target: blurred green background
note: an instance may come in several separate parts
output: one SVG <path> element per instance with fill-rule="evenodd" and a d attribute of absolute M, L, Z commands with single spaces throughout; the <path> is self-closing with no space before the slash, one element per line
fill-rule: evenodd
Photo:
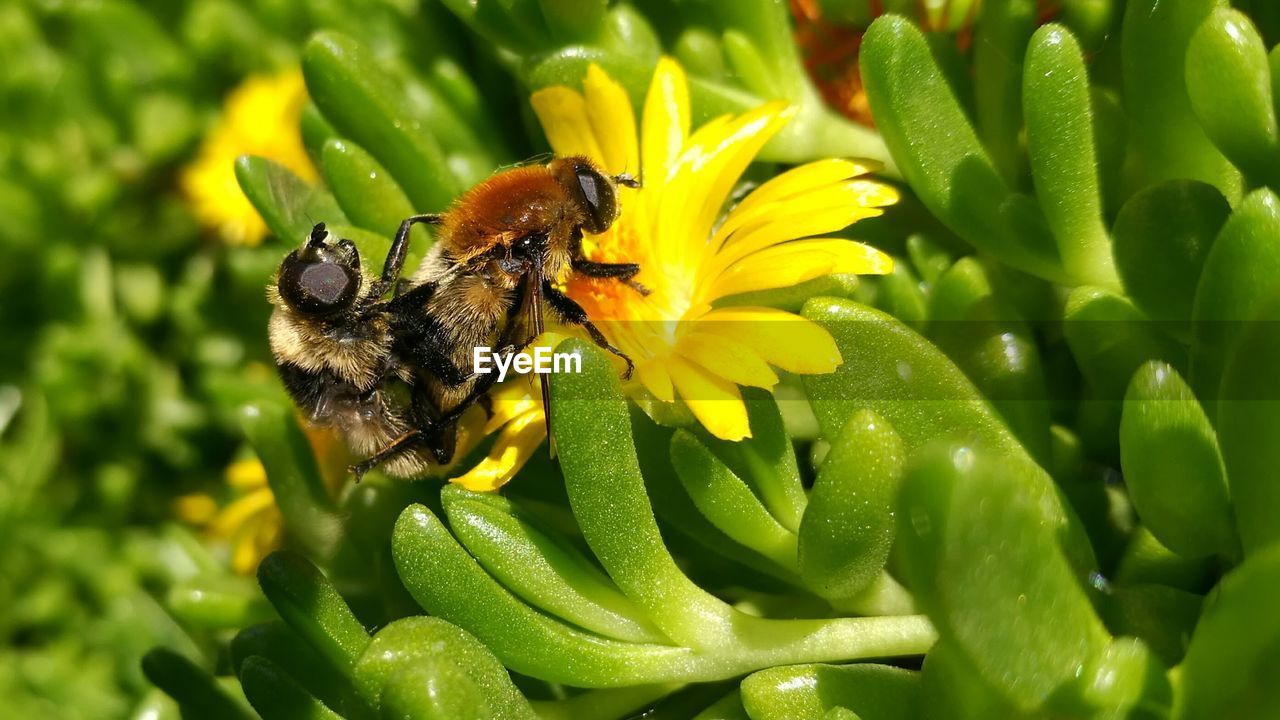
<path fill-rule="evenodd" d="M 348 533 L 338 551 L 320 552 L 326 530 L 280 520 L 266 476 L 303 467 L 321 496 L 344 483 L 342 452 L 327 437 L 293 428 L 267 347 L 265 285 L 285 253 L 314 221 L 332 222 L 369 248 L 385 242 L 406 207 L 432 211 L 493 170 L 547 151 L 527 98 L 537 87 L 578 81 L 588 62 L 598 62 L 639 101 L 659 54 L 675 55 L 691 75 L 695 124 L 781 96 L 800 110 L 747 174 L 748 185 L 802 161 L 833 155 L 876 159 L 905 197 L 886 217 L 858 225 L 855 235 L 896 256 L 899 270 L 878 282 L 831 278 L 755 300 L 797 311 L 811 295 L 842 298 L 805 311 L 831 328 L 850 365 L 831 380 L 786 381 L 778 395 L 806 407 L 773 429 L 796 448 L 795 481 L 862 472 L 856 453 L 883 441 L 843 427 L 864 405 L 885 414 L 912 444 L 913 462 L 900 500 L 895 470 L 876 520 L 892 535 L 893 507 L 946 518 L 972 554 L 908 542 L 874 551 L 870 571 L 901 579 L 944 637 L 919 674 L 817 666 L 759 671 L 739 683 L 650 687 L 600 703 L 639 708 L 669 693 L 654 717 L 792 718 L 787 688 L 823 688 L 817 717 L 850 719 L 848 689 L 924 687 L 937 717 L 1265 717 L 1277 700 L 1277 474 L 1280 420 L 1274 323 L 1280 316 L 1280 139 L 1275 116 L 1280 4 L 1259 0 L 1085 0 L 813 1 L 289 0 L 13 0 L 0 6 L 0 668 L 0 718 L 177 717 L 178 705 L 150 681 L 219 718 L 248 711 L 234 676 L 246 672 L 234 646 L 309 649 L 281 624 L 251 575 L 263 554 L 283 541 L 321 564 L 366 628 L 415 614 L 424 578 L 398 578 L 388 547 L 394 517 L 412 501 L 467 512 L 520 513 L 426 483 L 403 487 L 376 479 L 340 498 Z M 692 504 L 658 507 L 667 541 L 698 582 L 758 613 L 897 614 L 830 603 L 791 567 L 753 566 L 755 549 Z M 850 367 L 899 390 L 880 370 L 910 360 L 924 378 L 982 408 L 939 419 L 902 416 Z M 512 493 L 580 541 L 554 465 L 535 461 Z M 547 717 L 593 717 L 594 706 L 563 685 L 517 676 L 519 687 Z M 934 442 L 993 422 L 1003 450 L 957 470 Z M 276 556 L 263 582 L 331 591 L 294 556 Z M 1033 632 L 994 642 L 1029 596 Z M 412 625 L 374 643 L 438 640 L 438 626 Z M 866 710 L 865 718 L 918 716 L 895 699 Z M 326 705 L 368 713 L 339 680 Z M 983 564 L 987 547 L 1008 553 L 998 572 L 963 574 Z M 646 421 L 633 419 L 670 445 L 698 443 Z M 256 425 L 240 414 L 248 403 L 280 411 Z M 949 596 L 948 569 L 982 592 Z M 446 640 L 487 663 L 493 656 L 450 635 Z M 319 660 L 311 685 L 327 685 L 332 669 Z M 988 501 L 1024 515 L 990 518 Z M 396 182 L 365 182 L 385 165 Z M 686 498 L 670 471 L 663 491 Z"/>

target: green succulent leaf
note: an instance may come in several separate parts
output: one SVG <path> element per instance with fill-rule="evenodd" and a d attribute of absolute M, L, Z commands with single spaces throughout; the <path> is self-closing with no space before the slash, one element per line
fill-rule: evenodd
<path fill-rule="evenodd" d="M 1064 270 L 1078 284 L 1118 287 L 1119 282 L 1112 258 L 1111 242 L 1104 223 L 1087 71 L 1080 48 L 1073 35 L 1062 26 L 1051 24 L 1037 30 L 1027 51 L 1023 95 L 1027 140 L 1033 180 L 1046 220 L 1056 239 Z"/>
<path fill-rule="evenodd" d="M 463 187 L 452 171 L 441 141 L 420 117 L 414 116 L 383 69 L 374 62 L 367 49 L 354 39 L 334 32 L 321 32 L 308 42 L 303 52 L 303 71 L 311 97 L 326 119 L 343 135 L 365 149 L 387 169 L 418 211 L 442 211 Z"/>
<path fill-rule="evenodd" d="M 693 435 L 685 430 L 677 430 L 671 441 L 671 462 L 682 485 L 701 513 L 730 538 L 758 552 L 785 567 L 793 567 L 796 561 L 797 541 L 796 535 L 778 523 L 755 496 L 750 487 Z"/>
<path fill-rule="evenodd" d="M 142 659 L 142 670 L 148 680 L 176 700 L 182 711 L 183 717 L 195 720 L 249 720 L 254 716 L 243 703 L 243 699 L 234 698 L 218 684 L 214 677 L 181 654 L 166 648 L 158 648 L 150 651 Z"/>
<path fill-rule="evenodd" d="M 277 551 L 266 558 L 259 567 L 258 576 L 263 592 L 288 625 L 337 668 L 349 672 L 360 655 L 369 644 L 368 634 L 334 587 L 316 566 L 300 555 L 289 551 Z"/>
<path fill-rule="evenodd" d="M 1022 70 L 1025 53 L 1035 27 L 1037 4 L 1034 0 L 989 0 L 980 5 L 974 28 L 973 67 L 976 119 L 979 135 L 1006 182 L 1013 186 L 1018 186 L 1025 170 L 1025 160 L 1018 139 L 1023 124 L 1022 105 Z"/>
<path fill-rule="evenodd" d="M 342 717 L 335 713 L 314 697 L 283 670 L 270 660 L 259 656 L 249 656 L 243 663 L 239 671 L 239 677 L 246 696 L 263 720 L 338 720 Z"/>
<path fill-rule="evenodd" d="M 1226 472 L 1214 430 L 1188 385 L 1173 368 L 1164 363 L 1152 362 L 1143 365 L 1134 376 L 1127 391 L 1120 430 L 1121 462 L 1129 494 L 1143 522 L 1163 545 L 1190 558 L 1215 554 L 1237 558 L 1239 550 L 1227 488 Z"/>
<path fill-rule="evenodd" d="M 1280 501 L 1280 485 L 1276 481 L 1276 468 L 1280 466 L 1280 447 L 1273 441 L 1280 429 L 1280 333 L 1275 332 L 1280 315 L 1280 292 L 1275 292 L 1270 301 L 1262 304 L 1258 320 L 1243 324 L 1232 355 L 1228 357 L 1217 410 L 1218 425 L 1237 525 L 1246 556 L 1280 542 L 1280 515 L 1274 511 Z"/>
<path fill-rule="evenodd" d="M 1130 137 L 1141 164 L 1142 185 L 1149 185 L 1169 180 L 1190 179 L 1214 185 L 1232 202 L 1241 194 L 1241 176 L 1209 139 L 1192 109 L 1186 85 L 1186 62 L 1192 35 L 1220 4 L 1217 0 L 1188 0 L 1172 3 L 1155 0 L 1136 0 L 1126 5 L 1120 44 L 1122 57 L 1125 103 L 1130 119 Z"/>
<path fill-rule="evenodd" d="M 1186 84 L 1192 107 L 1210 139 L 1255 184 L 1276 184 L 1280 179 L 1280 136 L 1278 132 L 1267 49 L 1256 29 L 1247 16 L 1232 8 L 1220 7 L 1209 14 L 1191 37 L 1186 54 Z"/>
<path fill-rule="evenodd" d="M 939 633 L 972 663 L 979 675 L 1024 711 L 1035 710 L 1074 678 L 1080 666 L 1101 651 L 1109 640 L 1064 552 L 1059 535 L 1066 519 L 1051 490 L 1026 483 L 1023 470 L 991 451 L 956 443 L 939 442 L 916 456 L 908 470 L 899 502 L 898 537 L 908 578 L 919 603 L 939 626 Z"/>
<path fill-rule="evenodd" d="M 1273 680 L 1280 667 L 1280 615 L 1275 612 L 1275 599 L 1280 592 L 1280 548 L 1272 547 L 1252 558 L 1224 578 L 1215 596 L 1207 606 L 1198 624 L 1182 667 L 1180 718 L 1265 717 L 1280 711 L 1280 693 Z"/>
<path fill-rule="evenodd" d="M 376 634 L 356 664 L 355 677 L 361 692 L 368 703 L 382 709 L 383 717 L 444 718 L 472 717 L 477 718 L 532 719 L 537 717 L 528 702 L 512 682 L 504 667 L 485 645 L 461 629 L 437 618 L 415 617 L 395 621 Z"/>
<path fill-rule="evenodd" d="M 1197 289 L 1192 313 L 1193 327 L 1190 381 L 1211 416 L 1220 392 L 1224 368 L 1236 345 L 1245 324 L 1258 317 L 1263 305 L 1280 292 L 1280 198 L 1269 189 L 1260 189 L 1246 197 L 1227 221 L 1208 253 Z"/>
<path fill-rule="evenodd" d="M 799 568 L 806 585 L 823 597 L 839 600 L 853 597 L 872 585 L 881 574 L 889 555 L 894 535 L 894 506 L 907 454 L 903 441 L 886 421 L 870 411 L 862 411 L 851 417 L 831 448 L 819 471 L 799 533 Z"/>
<path fill-rule="evenodd" d="M 247 627 L 236 635 L 230 643 L 231 663 L 238 676 L 246 660 L 251 657 L 257 657 L 269 662 L 280 672 L 286 674 L 310 695 L 349 720 L 367 720 L 375 715 L 358 695 L 348 670 L 332 663 L 285 623 L 275 621 Z"/>
<path fill-rule="evenodd" d="M 1170 181 L 1146 189 L 1133 196 L 1120 211 L 1114 227 L 1116 261 L 1128 295 L 1149 318 L 1168 323 L 1182 337 L 1189 337 L 1196 288 L 1212 244 L 1231 213 L 1230 205 L 1214 186 L 1194 181 Z"/>
<path fill-rule="evenodd" d="M 1066 280 L 1053 241 L 1033 200 L 1014 194 L 993 165 L 935 63 L 923 34 L 905 18 L 890 15 L 879 18 L 868 30 L 860 56 L 864 81 L 876 122 L 899 168 L 918 196 L 937 217 L 969 243 L 1020 269 L 1054 280 Z"/>
<path fill-rule="evenodd" d="M 321 152 L 321 165 L 328 185 L 342 209 L 353 224 L 388 237 L 394 237 L 402 220 L 414 214 L 413 207 L 398 185 L 378 162 L 360 147 L 349 141 L 334 138 L 324 141 Z"/>
<path fill-rule="evenodd" d="M 751 720 L 800 720 L 853 717 L 869 720 L 908 720 L 916 717 L 919 680 L 918 673 L 883 665 L 866 664 L 837 666 L 827 665 L 807 665 L 773 668 L 752 674 L 743 680 L 741 688 L 742 703 Z M 831 714 L 840 710 L 847 711 L 843 714 Z"/>
<path fill-rule="evenodd" d="M 291 411 L 281 402 L 263 402 L 247 406 L 240 413 L 241 427 L 265 468 L 271 491 L 288 527 L 309 551 L 319 557 L 330 557 L 343 536 L 343 528 L 332 499 L 322 479 L 309 443 L 295 421 Z"/>
<path fill-rule="evenodd" d="M 306 237 L 317 222 L 346 223 L 346 218 L 336 201 L 327 191 L 307 184 L 283 166 L 264 158 L 244 156 L 236 161 L 235 170 L 239 185 L 273 234 L 288 243 L 297 242 Z"/>
<path fill-rule="evenodd" d="M 470 492 L 452 485 L 442 492 L 446 512 L 455 535 L 490 573 L 512 591 L 532 604 L 575 625 L 607 637 L 637 642 L 664 642 L 663 638 L 595 565 L 563 537 L 558 537 L 528 521 L 512 502 L 499 497 Z"/>

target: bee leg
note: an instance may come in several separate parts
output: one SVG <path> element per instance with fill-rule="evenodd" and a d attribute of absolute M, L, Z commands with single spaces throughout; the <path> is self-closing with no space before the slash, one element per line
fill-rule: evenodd
<path fill-rule="evenodd" d="M 596 262 L 580 257 L 572 259 L 572 269 L 585 276 L 595 278 L 611 278 L 616 279 L 631 287 L 643 296 L 647 296 L 652 291 L 633 279 L 640 272 L 640 266 L 635 263 L 610 263 Z"/>
<path fill-rule="evenodd" d="M 394 239 L 384 262 L 384 266 L 380 279 L 376 281 L 371 289 L 370 297 L 379 298 L 394 284 L 399 277 L 405 261 L 409 244 L 409 235 L 413 225 L 420 223 L 431 224 L 440 224 L 445 216 L 438 214 L 419 214 L 405 219 L 401 224 Z"/>
<path fill-rule="evenodd" d="M 401 453 L 410 449 L 414 446 L 425 441 L 422 431 L 413 429 L 400 436 L 389 445 L 368 458 L 356 464 L 349 466 L 348 471 L 354 474 L 357 484 L 361 481 L 364 475 L 379 465 Z"/>
<path fill-rule="evenodd" d="M 477 402 L 484 411 L 486 415 L 486 419 L 492 419 L 494 412 L 493 404 L 491 396 L 487 395 L 484 395 L 478 398 Z"/>
<path fill-rule="evenodd" d="M 427 443 L 436 463 L 440 465 L 445 465 L 449 463 L 455 453 L 457 438 L 457 424 L 451 424 L 441 427 L 431 443 Z"/>
<path fill-rule="evenodd" d="M 635 369 L 634 362 L 623 352 L 611 344 L 600 330 L 592 323 L 584 309 L 572 299 L 554 287 L 549 280 L 544 280 L 542 290 L 547 302 L 563 321 L 583 327 L 598 346 L 614 354 L 626 362 L 627 367 L 622 376 L 623 380 L 630 379 Z"/>

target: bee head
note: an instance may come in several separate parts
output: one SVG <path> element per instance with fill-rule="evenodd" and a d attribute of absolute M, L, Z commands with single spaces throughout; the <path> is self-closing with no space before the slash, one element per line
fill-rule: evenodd
<path fill-rule="evenodd" d="M 362 282 L 359 254 L 351 240 L 339 239 L 327 232 L 323 223 L 319 223 L 313 229 L 303 246 L 292 252 L 282 262 L 278 277 L 278 290 L 281 297 L 290 308 L 305 315 L 318 316 L 330 315 L 348 309 L 359 293 Z"/>
<path fill-rule="evenodd" d="M 626 175 L 616 177 L 608 175 L 586 157 L 572 157 L 555 160 L 552 165 L 552 171 L 560 183 L 581 207 L 586 220 L 582 228 L 591 233 L 601 233 L 608 229 L 618 217 L 617 193 L 616 188 L 619 183 L 631 186 L 638 186 L 633 179 Z"/>

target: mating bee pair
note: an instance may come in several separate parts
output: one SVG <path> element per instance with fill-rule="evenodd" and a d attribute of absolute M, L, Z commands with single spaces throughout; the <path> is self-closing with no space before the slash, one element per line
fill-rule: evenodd
<path fill-rule="evenodd" d="M 401 223 L 379 277 L 364 274 L 356 246 L 316 225 L 304 243 L 285 258 L 267 296 L 275 307 L 268 326 L 271 348 L 286 389 L 312 423 L 338 428 L 353 453 L 366 459 L 351 468 L 358 478 L 377 465 L 399 478 L 422 476 L 432 463 L 447 464 L 455 452 L 458 419 L 492 387 L 498 375 L 467 372 L 477 346 L 518 353 L 543 331 L 544 302 L 561 322 L 583 327 L 596 344 L 626 360 L 628 377 L 634 366 L 627 356 L 610 344 L 580 306 L 553 284 L 566 271 L 625 282 L 644 292 L 634 279 L 640 267 L 632 263 L 597 263 L 584 258 L 581 247 L 583 233 L 604 233 L 618 217 L 617 185 L 639 186 L 629 175 L 609 176 L 587 157 L 570 157 L 499 172 L 462 195 L 445 213 L 413 216 Z M 413 224 L 439 225 L 438 240 L 411 279 L 401 279 Z"/>

